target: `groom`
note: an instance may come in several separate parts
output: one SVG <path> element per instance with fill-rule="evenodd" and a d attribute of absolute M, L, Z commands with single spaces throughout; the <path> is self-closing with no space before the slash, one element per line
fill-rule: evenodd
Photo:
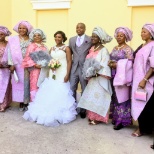
<path fill-rule="evenodd" d="M 84 23 L 78 23 L 76 27 L 76 30 L 77 36 L 70 38 L 69 42 L 69 46 L 72 52 L 73 56 L 72 66 L 70 78 L 71 90 L 73 91 L 73 95 L 76 100 L 76 91 L 78 87 L 78 83 L 80 82 L 82 91 L 83 92 L 86 86 L 87 82 L 82 76 L 82 71 L 83 65 L 85 61 L 85 59 L 88 53 L 91 46 L 91 38 L 85 34 L 86 27 Z M 80 109 L 80 114 L 81 118 L 85 118 L 86 116 L 86 110 L 84 109 Z"/>

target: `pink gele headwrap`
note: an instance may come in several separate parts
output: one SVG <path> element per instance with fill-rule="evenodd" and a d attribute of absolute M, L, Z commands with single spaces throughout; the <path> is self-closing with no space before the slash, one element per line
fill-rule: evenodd
<path fill-rule="evenodd" d="M 118 33 L 121 32 L 125 35 L 126 39 L 126 42 L 131 41 L 131 40 L 133 36 L 133 32 L 127 27 L 118 27 L 115 31 L 114 37 L 116 38 Z"/>
<path fill-rule="evenodd" d="M 7 37 L 8 36 L 12 34 L 8 29 L 8 28 L 4 26 L 0 26 L 0 32 L 4 33 Z"/>
<path fill-rule="evenodd" d="M 154 39 L 154 23 L 150 23 L 152 24 L 148 23 L 142 26 L 144 27 L 141 27 L 147 29 L 150 33 L 153 39 Z"/>
<path fill-rule="evenodd" d="M 21 24 L 27 27 L 28 33 L 29 34 L 33 28 L 33 26 L 27 21 L 21 21 L 19 22 L 14 26 L 13 30 L 17 32 L 18 34 L 18 29 L 20 24 Z"/>

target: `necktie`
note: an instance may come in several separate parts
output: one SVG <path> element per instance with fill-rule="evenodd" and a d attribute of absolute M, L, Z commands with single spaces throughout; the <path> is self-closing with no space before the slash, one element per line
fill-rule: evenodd
<path fill-rule="evenodd" d="M 78 37 L 77 40 L 76 45 L 79 47 L 81 44 L 81 37 Z"/>

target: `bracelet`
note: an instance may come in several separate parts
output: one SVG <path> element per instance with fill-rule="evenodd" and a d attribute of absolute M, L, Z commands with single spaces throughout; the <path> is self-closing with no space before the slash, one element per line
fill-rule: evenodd
<path fill-rule="evenodd" d="M 145 78 L 144 79 L 146 82 L 149 81 Z"/>

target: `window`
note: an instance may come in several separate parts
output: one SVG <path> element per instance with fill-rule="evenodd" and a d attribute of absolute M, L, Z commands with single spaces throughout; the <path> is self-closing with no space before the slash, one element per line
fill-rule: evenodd
<path fill-rule="evenodd" d="M 152 6 L 153 5 L 154 7 L 154 0 L 128 0 L 128 6 Z"/>
<path fill-rule="evenodd" d="M 42 10 L 57 9 L 68 9 L 70 8 L 70 4 L 72 0 L 30 0 L 30 1 L 32 4 L 33 5 L 33 9 L 38 10 Z"/>

